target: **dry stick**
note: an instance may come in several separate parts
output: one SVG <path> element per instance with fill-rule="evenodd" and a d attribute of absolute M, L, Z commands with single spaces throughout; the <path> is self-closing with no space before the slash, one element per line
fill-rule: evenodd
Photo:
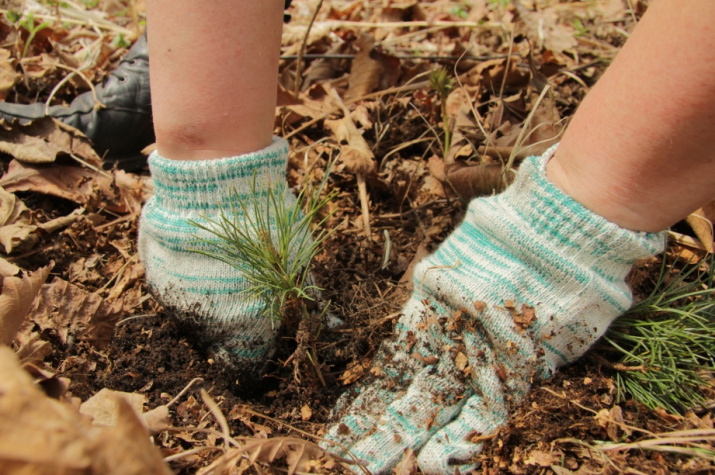
<path fill-rule="evenodd" d="M 99 101 L 96 91 L 92 83 L 82 74 L 80 70 L 62 64 L 56 63 L 49 63 L 42 61 L 40 63 L 41 66 L 55 67 L 67 70 L 77 74 L 86 81 L 89 87 L 92 92 L 95 105 L 94 104 L 95 109 L 102 108 L 106 108 L 106 105 Z M 49 104 L 49 99 L 46 105 L 46 115 Z M 23 59 L 20 63 L 28 62 Z"/>
<path fill-rule="evenodd" d="M 224 447 L 212 446 L 201 446 L 196 448 L 184 451 L 164 458 L 163 461 L 167 463 L 198 453 L 204 451 L 210 450 L 226 452 L 226 450 Z"/>
<path fill-rule="evenodd" d="M 97 295 L 98 294 L 107 289 L 110 284 L 127 268 L 129 264 L 133 262 L 138 256 L 138 253 L 129 258 L 121 268 L 113 275 L 111 279 L 108 280 L 106 284 L 96 291 Z"/>
<path fill-rule="evenodd" d="M 113 221 L 94 227 L 96 231 L 100 231 L 108 227 L 114 226 L 115 225 L 120 224 L 123 222 L 129 221 L 136 217 L 136 215 L 132 213 L 130 213 L 126 215 L 118 218 Z"/>
<path fill-rule="evenodd" d="M 460 22 L 448 21 L 419 21 L 397 22 L 381 22 L 377 23 L 371 22 L 347 21 L 337 21 L 332 20 L 328 21 L 319 22 L 319 25 L 326 26 L 331 29 L 346 28 L 387 28 L 436 27 L 464 27 L 478 29 L 499 29 L 503 28 L 503 24 L 499 22 L 484 22 L 484 23 L 465 21 Z"/>
<path fill-rule="evenodd" d="M 300 92 L 302 80 L 301 81 L 303 61 L 303 55 L 305 51 L 311 30 L 317 16 L 322 6 L 324 0 L 319 0 L 314 12 L 309 23 L 299 51 L 297 62 L 295 79 L 294 96 L 297 98 Z"/>
<path fill-rule="evenodd" d="M 214 416 L 221 427 L 223 436 L 225 449 L 228 450 L 229 446 L 230 433 L 227 421 L 224 416 L 218 405 L 210 396 L 206 390 L 202 388 L 201 391 L 201 395 L 202 399 L 210 411 Z"/>
<path fill-rule="evenodd" d="M 164 406 L 168 407 L 173 404 L 177 401 L 190 389 L 193 384 L 200 381 L 203 382 L 203 378 L 198 377 L 193 379 L 192 379 L 182 391 L 169 402 Z"/>

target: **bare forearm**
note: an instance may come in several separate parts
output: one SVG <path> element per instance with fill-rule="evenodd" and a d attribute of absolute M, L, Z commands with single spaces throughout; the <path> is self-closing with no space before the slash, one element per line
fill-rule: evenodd
<path fill-rule="evenodd" d="M 704 0 L 690 1 L 660 0 L 654 2 L 614 62 L 580 106 L 547 170 L 551 180 L 582 204 L 615 223 L 632 230 L 651 231 L 663 230 L 715 196 L 715 149 L 712 138 L 715 128 L 715 2 Z"/>

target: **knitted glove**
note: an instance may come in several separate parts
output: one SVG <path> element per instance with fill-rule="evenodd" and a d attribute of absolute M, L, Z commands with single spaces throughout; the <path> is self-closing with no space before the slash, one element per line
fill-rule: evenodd
<path fill-rule="evenodd" d="M 288 146 L 282 139 L 274 138 L 271 146 L 254 153 L 213 160 L 177 161 L 164 158 L 155 153 L 148 159 L 156 193 L 146 204 L 142 212 L 139 231 L 139 253 L 146 270 L 146 280 L 157 300 L 182 323 L 188 326 L 196 340 L 207 344 L 212 352 L 239 371 L 254 376 L 274 351 L 277 324 L 264 314 L 265 303 L 239 293 L 249 285 L 240 270 L 216 259 L 192 252 L 199 249 L 214 250 L 197 239 L 217 240 L 216 236 L 193 225 L 190 220 L 208 226 L 206 219 L 218 220 L 220 209 L 229 210 L 236 191 L 249 203 L 257 202 L 250 195 L 255 174 L 260 181 L 265 177 L 273 188 L 284 185 Z M 283 195 L 288 207 L 296 203 L 293 195 L 286 191 Z M 259 202 L 266 202 L 267 197 L 257 190 Z M 241 209 L 238 203 L 234 203 L 236 211 Z"/>
<path fill-rule="evenodd" d="M 475 467 L 474 458 L 481 450 L 480 437 L 488 436 L 507 421 L 509 406 L 520 403 L 534 380 L 549 377 L 557 367 L 577 359 L 604 333 L 611 322 L 632 305 L 632 295 L 624 280 L 635 260 L 662 251 L 663 235 L 625 230 L 584 208 L 547 180 L 544 168 L 555 147 L 542 156 L 529 158 L 521 166 L 514 183 L 501 195 L 471 201 L 464 221 L 436 252 L 419 263 L 414 272 L 414 290 L 397 324 L 395 338 L 383 344 L 373 364 L 373 377 L 350 404 L 346 395 L 338 402 L 339 422 L 330 429 L 327 438 L 345 446 L 374 473 L 386 473 L 399 462 L 406 447 L 418 452 L 417 462 L 425 473 L 462 473 Z M 326 445 L 330 450 L 342 451 L 334 445 Z"/>

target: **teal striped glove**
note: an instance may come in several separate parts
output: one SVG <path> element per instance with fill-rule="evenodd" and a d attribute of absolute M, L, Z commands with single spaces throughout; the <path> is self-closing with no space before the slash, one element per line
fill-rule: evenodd
<path fill-rule="evenodd" d="M 426 473 L 462 473 L 475 467 L 475 457 L 481 450 L 480 439 L 506 423 L 510 406 L 521 402 L 533 381 L 551 376 L 557 367 L 578 359 L 606 330 L 612 321 L 631 306 L 632 295 L 624 280 L 635 261 L 663 250 L 663 235 L 627 231 L 592 213 L 546 180 L 545 165 L 553 153 L 554 147 L 543 156 L 528 158 L 521 166 L 514 183 L 502 195 L 472 200 L 464 221 L 434 253 L 419 263 L 414 274 L 414 290 L 397 324 L 394 338 L 383 344 L 373 363 L 372 376 L 351 402 L 348 394 L 337 403 L 338 423 L 331 427 L 326 438 L 344 445 L 374 473 L 386 473 L 399 462 L 406 447 L 416 451 L 419 467 Z M 342 453 L 341 448 L 326 444 L 331 450 Z"/>
<path fill-rule="evenodd" d="M 197 237 L 212 240 L 217 239 L 214 235 L 193 225 L 190 221 L 207 224 L 204 218 L 217 219 L 221 208 L 229 210 L 235 189 L 245 199 L 251 191 L 255 174 L 259 181 L 265 177 L 272 186 L 284 184 L 288 150 L 287 142 L 275 137 L 271 145 L 255 153 L 213 160 L 187 161 L 168 160 L 155 153 L 149 158 L 149 166 L 154 181 L 155 195 L 146 204 L 142 212 L 139 230 L 139 253 L 146 270 L 146 279 L 151 291 L 168 312 L 190 328 L 198 341 L 205 343 L 214 354 L 237 370 L 251 376 L 257 373 L 275 348 L 276 325 L 264 313 L 264 303 L 238 293 L 247 287 L 247 283 L 240 270 L 218 260 L 193 252 L 198 249 L 208 250 L 206 245 L 198 242 Z M 284 196 L 290 207 L 296 201 L 288 191 Z M 241 209 L 237 202 L 236 209 Z"/>

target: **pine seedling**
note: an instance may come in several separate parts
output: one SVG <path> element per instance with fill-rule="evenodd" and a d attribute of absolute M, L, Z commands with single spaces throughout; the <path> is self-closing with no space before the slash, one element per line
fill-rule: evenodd
<path fill-rule="evenodd" d="M 429 82 L 432 89 L 437 92 L 440 98 L 442 126 L 444 134 L 443 153 L 443 158 L 447 157 L 451 144 L 451 126 L 447 112 L 447 99 L 454 86 L 453 80 L 449 75 L 446 68 L 442 67 L 431 71 L 429 75 Z"/>
<path fill-rule="evenodd" d="M 710 259 L 709 263 L 687 264 L 676 275 L 671 275 L 666 265 L 665 258 L 655 288 L 649 296 L 634 306 L 622 317 L 617 320 L 606 335 L 606 340 L 623 355 L 615 365 L 619 400 L 623 400 L 627 394 L 651 409 L 662 408 L 674 413 L 701 405 L 706 401 L 702 389 L 712 382 L 712 377 L 715 373 L 715 284 L 714 280 L 715 260 Z"/>
<path fill-rule="evenodd" d="M 323 243 L 338 229 L 326 230 L 323 225 L 335 212 L 329 212 L 314 225 L 320 231 L 313 236 L 310 227 L 321 209 L 337 195 L 336 189 L 320 197 L 329 176 L 327 172 L 318 189 L 310 190 L 305 186 L 291 205 L 285 198 L 290 191 L 285 185 L 274 185 L 265 179 L 260 187 L 254 174 L 250 192 L 244 199 L 235 189 L 229 208 L 221 208 L 218 219 L 205 218 L 205 223 L 191 222 L 195 226 L 212 234 L 216 239 L 196 238 L 206 247 L 196 252 L 219 260 L 241 270 L 250 285 L 241 292 L 265 302 L 266 317 L 274 321 L 283 321 L 288 317 L 304 315 L 306 302 L 314 301 L 320 289 L 312 283 L 309 270 L 313 258 L 321 251 Z"/>

